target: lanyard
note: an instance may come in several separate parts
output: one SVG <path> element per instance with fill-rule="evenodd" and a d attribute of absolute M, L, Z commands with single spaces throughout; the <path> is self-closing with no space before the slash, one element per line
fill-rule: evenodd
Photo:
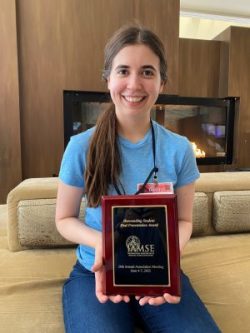
<path fill-rule="evenodd" d="M 153 181 L 157 183 L 157 175 L 158 169 L 156 166 L 155 161 L 156 157 L 155 159 L 156 152 L 154 151 L 156 150 L 155 143 L 155 134 L 153 124 L 151 119 L 150 121 L 152 137 L 152 145 L 153 159 L 153 163 L 154 165 L 148 176 L 144 182 L 142 186 L 135 194 L 136 195 L 143 192 L 147 183 L 154 173 L 153 180 Z M 117 185 L 118 184 L 114 184 L 114 187 L 118 195 L 122 195 L 121 191 L 120 190 Z M 124 187 L 120 181 L 119 181 L 122 191 L 125 196 L 126 193 Z"/>

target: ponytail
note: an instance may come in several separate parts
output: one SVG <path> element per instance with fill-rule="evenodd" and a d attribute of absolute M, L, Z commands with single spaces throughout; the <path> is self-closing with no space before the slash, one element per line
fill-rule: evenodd
<path fill-rule="evenodd" d="M 113 184 L 117 184 L 121 169 L 121 163 L 119 150 L 117 142 L 117 123 L 114 105 L 105 111 L 98 118 L 95 130 L 90 142 L 89 152 L 88 150 L 86 167 L 84 176 L 85 180 L 85 193 L 87 196 L 89 207 L 96 207 L 100 205 L 102 195 L 107 195 L 109 186 Z"/>

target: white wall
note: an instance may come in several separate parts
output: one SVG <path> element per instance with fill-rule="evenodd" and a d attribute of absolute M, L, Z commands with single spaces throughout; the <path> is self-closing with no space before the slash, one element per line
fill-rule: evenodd
<path fill-rule="evenodd" d="M 250 20 L 231 20 L 231 21 L 224 19 L 219 20 L 217 19 L 210 19 L 195 17 L 187 17 L 181 15 L 180 18 L 179 37 L 182 38 L 200 39 L 209 40 L 213 39 L 215 37 L 230 26 L 239 26 L 250 27 Z"/>

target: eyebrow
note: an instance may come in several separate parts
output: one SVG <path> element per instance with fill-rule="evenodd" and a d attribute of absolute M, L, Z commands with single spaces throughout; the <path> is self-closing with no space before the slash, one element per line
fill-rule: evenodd
<path fill-rule="evenodd" d="M 140 68 L 145 69 L 153 69 L 151 70 L 156 71 L 156 68 L 154 66 L 150 65 L 144 65 Z M 114 69 L 116 70 L 123 69 L 127 69 L 131 67 L 127 65 L 119 65 Z"/>
<path fill-rule="evenodd" d="M 115 69 L 116 70 L 123 69 L 127 69 L 130 67 L 126 65 L 118 65 Z"/>
<path fill-rule="evenodd" d="M 151 70 L 156 71 L 156 68 L 154 66 L 150 65 L 145 65 L 141 67 L 144 69 L 153 69 Z"/>

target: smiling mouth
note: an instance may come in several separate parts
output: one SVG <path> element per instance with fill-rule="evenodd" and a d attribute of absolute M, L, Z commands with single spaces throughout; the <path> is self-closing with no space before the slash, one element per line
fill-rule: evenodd
<path fill-rule="evenodd" d="M 123 98 L 127 101 L 131 103 L 138 103 L 142 101 L 147 97 L 145 96 L 123 96 Z"/>

